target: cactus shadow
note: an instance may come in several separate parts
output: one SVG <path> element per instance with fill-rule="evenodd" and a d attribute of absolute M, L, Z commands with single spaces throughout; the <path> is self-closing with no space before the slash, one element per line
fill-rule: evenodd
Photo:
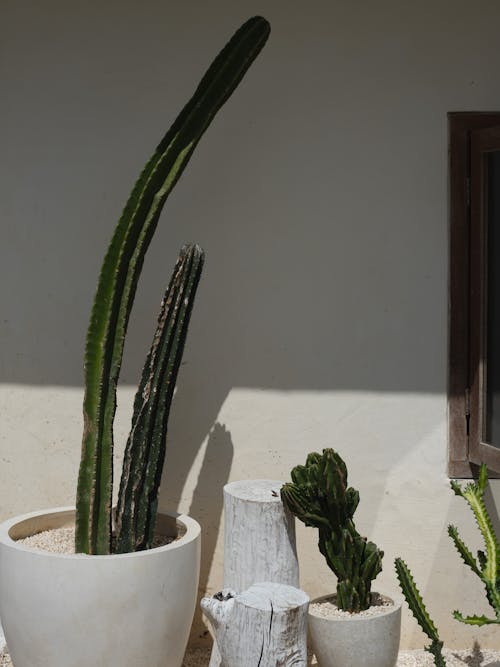
<path fill-rule="evenodd" d="M 479 644 L 476 639 L 473 644 L 473 647 L 469 656 L 463 657 L 455 653 L 452 654 L 458 661 L 469 667 L 481 667 L 484 661 L 484 657 Z M 482 667 L 500 667 L 500 661 L 494 660 L 493 662 L 489 662 Z"/>
<path fill-rule="evenodd" d="M 179 388 L 174 399 L 167 443 L 167 453 L 159 500 L 159 507 L 187 513 L 200 523 L 202 529 L 201 544 L 201 566 L 199 588 L 199 597 L 206 594 L 211 570 L 219 537 L 219 529 L 223 508 L 223 486 L 228 482 L 234 454 L 234 447 L 230 431 L 216 419 L 228 392 L 224 385 L 212 382 L 211 391 L 201 388 L 198 372 L 191 373 L 190 365 L 186 364 L 179 382 Z M 207 638 L 208 632 L 197 603 L 191 638 L 192 642 Z M 195 470 L 196 482 L 188 484 L 192 491 L 185 491 L 186 485 Z M 198 466 L 201 450 L 203 450 L 202 459 Z M 169 448 L 169 440 L 173 446 Z"/>
<path fill-rule="evenodd" d="M 219 535 L 219 526 L 223 509 L 223 496 L 222 489 L 228 480 L 233 456 L 234 448 L 230 432 L 225 425 L 216 422 L 209 434 L 203 461 L 193 493 L 190 507 L 188 513 L 202 525 L 201 566 L 199 588 L 199 599 L 207 593 L 208 583 Z M 193 635 L 198 638 L 205 638 L 207 631 L 202 616 L 200 607 L 198 603 L 193 624 Z"/>

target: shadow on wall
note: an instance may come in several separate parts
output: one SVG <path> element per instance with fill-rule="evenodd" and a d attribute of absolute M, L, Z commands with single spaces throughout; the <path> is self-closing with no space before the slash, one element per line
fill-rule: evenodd
<path fill-rule="evenodd" d="M 201 565 L 199 589 L 199 599 L 207 593 L 209 577 L 215 551 L 223 508 L 223 499 L 222 488 L 228 482 L 234 449 L 230 433 L 223 424 L 215 423 L 210 432 L 197 482 L 192 494 L 191 504 L 187 513 L 199 522 L 202 528 L 201 550 Z M 199 440 L 194 438 L 186 445 L 192 451 L 179 453 L 173 447 L 172 456 L 168 461 L 163 483 L 167 493 L 162 495 L 161 502 L 167 507 L 178 507 L 182 497 L 183 486 L 199 447 Z M 197 603 L 192 633 L 194 639 L 201 639 L 207 634 L 199 605 Z M 201 432 L 199 437 L 203 439 Z"/>

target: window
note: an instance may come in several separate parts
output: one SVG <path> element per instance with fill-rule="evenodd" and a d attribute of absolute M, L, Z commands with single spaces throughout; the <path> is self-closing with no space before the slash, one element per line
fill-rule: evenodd
<path fill-rule="evenodd" d="M 449 347 L 449 376 L 448 380 L 449 410 L 449 473 L 451 477 L 472 477 L 480 463 L 485 462 L 491 471 L 500 471 L 500 113 L 455 112 L 449 114 L 450 233 Z M 500 476 L 490 471 L 490 477 Z"/>

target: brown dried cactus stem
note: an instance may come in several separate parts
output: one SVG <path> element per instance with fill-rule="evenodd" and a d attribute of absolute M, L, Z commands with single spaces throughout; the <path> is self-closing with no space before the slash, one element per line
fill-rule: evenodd
<path fill-rule="evenodd" d="M 144 367 L 140 384 L 135 399 L 131 431 L 126 445 L 117 510 L 115 552 L 124 553 L 150 548 L 152 543 L 158 494 L 166 448 L 166 437 L 168 418 L 197 288 L 201 274 L 204 258 L 203 250 L 198 245 L 187 245 L 182 249 L 171 280 L 164 297 L 153 342 Z"/>

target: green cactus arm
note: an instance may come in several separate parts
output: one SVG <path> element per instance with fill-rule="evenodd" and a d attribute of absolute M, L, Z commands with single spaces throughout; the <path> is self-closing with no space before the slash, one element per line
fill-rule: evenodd
<path fill-rule="evenodd" d="M 465 499 L 471 509 L 485 544 L 485 552 L 477 553 L 481 564 L 481 571 L 476 572 L 483 582 L 486 588 L 488 600 L 495 610 L 497 617 L 500 618 L 500 591 L 498 585 L 500 561 L 500 547 L 483 499 L 484 492 L 487 486 L 487 467 L 483 464 L 480 468 L 479 478 L 477 482 L 471 482 L 463 487 L 453 479 L 450 483 L 455 494 Z"/>
<path fill-rule="evenodd" d="M 307 469 L 314 465 L 321 463 L 322 459 L 322 454 L 321 454 L 317 452 L 312 452 L 308 454 L 306 458 L 306 462 L 305 466 L 296 466 L 299 468 L 305 468 Z"/>
<path fill-rule="evenodd" d="M 359 593 L 351 580 L 345 579 L 338 582 L 336 590 L 336 604 L 339 609 L 347 610 L 352 613 L 356 613 L 362 610 Z"/>
<path fill-rule="evenodd" d="M 500 549 L 483 497 L 487 484 L 487 467 L 483 464 L 480 469 L 478 481 L 467 484 L 463 489 L 457 481 L 450 482 L 455 494 L 465 499 L 471 509 L 485 544 L 485 552 L 479 550 L 477 555 L 479 563 L 473 570 L 485 585 L 487 600 L 495 611 L 496 619 L 489 619 L 484 616 L 469 616 L 465 617 L 458 611 L 454 612 L 454 617 L 461 622 L 473 625 L 483 625 L 487 623 L 500 623 L 500 588 L 499 584 L 500 578 L 499 568 L 500 564 Z M 455 539 L 456 529 L 450 526 L 449 533 L 466 563 L 472 566 L 469 561 L 472 556 L 464 545 Z"/>
<path fill-rule="evenodd" d="M 481 616 L 475 615 L 464 617 L 459 611 L 455 610 L 453 613 L 453 617 L 457 620 L 463 623 L 470 625 L 482 626 L 488 624 L 500 624 L 500 619 L 492 619 L 487 617 L 483 615 Z"/>
<path fill-rule="evenodd" d="M 112 489 L 113 423 L 116 406 L 116 389 L 121 363 L 125 334 L 139 276 L 145 255 L 166 199 L 185 168 L 198 142 L 217 112 L 234 90 L 265 43 L 270 31 L 268 22 L 259 16 L 244 23 L 217 57 L 201 81 L 194 95 L 181 112 L 161 142 L 139 178 L 126 205 L 112 239 L 101 270 L 87 336 L 85 361 L 84 429 L 77 495 L 76 528 L 76 551 L 90 553 L 110 553 L 110 518 Z"/>
<path fill-rule="evenodd" d="M 318 547 L 321 553 L 324 557 L 329 567 L 334 573 L 339 580 L 347 577 L 347 546 L 344 534 L 332 534 L 330 527 L 321 527 L 319 531 Z"/>
<path fill-rule="evenodd" d="M 486 563 L 483 575 L 488 581 L 492 583 L 496 581 L 498 571 L 499 567 L 500 551 L 499 547 L 490 518 L 481 495 L 473 490 L 465 490 L 464 497 L 473 511 L 475 519 L 484 540 L 486 549 Z"/>
<path fill-rule="evenodd" d="M 145 364 L 134 404 L 132 425 L 125 451 L 116 516 L 116 537 L 115 552 L 125 553 L 151 547 L 156 511 L 156 504 L 165 453 L 165 442 L 169 412 L 185 342 L 196 291 L 201 274 L 204 258 L 203 250 L 197 245 L 186 245 L 181 251 L 163 301 L 153 342 Z"/>
<path fill-rule="evenodd" d="M 427 611 L 420 593 L 416 585 L 410 570 L 407 565 L 399 556 L 395 561 L 396 572 L 402 592 L 411 611 L 422 629 L 432 642 L 440 642 L 438 632 L 430 616 Z"/>
<path fill-rule="evenodd" d="M 486 489 L 488 482 L 487 468 L 486 464 L 481 464 L 479 474 L 477 485 L 480 493 L 482 495 Z"/>
<path fill-rule="evenodd" d="M 469 566 L 477 576 L 482 577 L 482 574 L 479 568 L 476 560 L 473 555 L 459 536 L 457 527 L 449 524 L 448 529 L 448 534 L 452 539 L 456 548 L 463 560 L 465 564 Z"/>
<path fill-rule="evenodd" d="M 283 504 L 300 520 L 308 526 L 318 527 L 322 526 L 329 527 L 328 520 L 320 514 L 320 508 L 313 497 L 312 499 L 304 488 L 292 483 L 287 483 L 282 486 L 280 493 Z"/>
<path fill-rule="evenodd" d="M 444 657 L 442 653 L 443 646 L 443 642 L 439 640 L 433 640 L 430 646 L 425 647 L 425 650 L 433 655 L 435 667 L 446 667 L 446 662 Z"/>
<path fill-rule="evenodd" d="M 310 468 L 303 465 L 298 465 L 293 468 L 290 474 L 292 479 L 293 484 L 300 486 L 306 486 L 310 484 Z"/>
<path fill-rule="evenodd" d="M 347 513 L 348 517 L 352 518 L 359 504 L 360 497 L 358 491 L 350 487 L 346 490 L 346 505 Z"/>
<path fill-rule="evenodd" d="M 483 571 L 486 566 L 487 559 L 485 554 L 482 550 L 478 550 L 477 555 L 477 561 L 478 559 L 480 569 Z"/>
<path fill-rule="evenodd" d="M 365 546 L 365 554 L 360 573 L 362 578 L 365 579 L 374 580 L 382 570 L 382 560 L 384 552 L 377 547 L 373 542 L 367 542 Z"/>

